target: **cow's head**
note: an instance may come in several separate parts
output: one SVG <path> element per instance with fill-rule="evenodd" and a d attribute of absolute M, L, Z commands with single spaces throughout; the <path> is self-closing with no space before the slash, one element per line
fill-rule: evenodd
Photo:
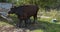
<path fill-rule="evenodd" d="M 12 7 L 8 13 L 8 14 L 12 14 L 16 12 L 16 6 L 15 6 L 13 7 Z"/>

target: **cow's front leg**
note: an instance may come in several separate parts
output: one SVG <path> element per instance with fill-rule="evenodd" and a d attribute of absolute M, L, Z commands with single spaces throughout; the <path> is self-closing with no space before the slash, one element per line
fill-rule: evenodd
<path fill-rule="evenodd" d="M 28 25 L 28 19 L 23 20 L 25 21 L 25 27 L 29 26 Z"/>
<path fill-rule="evenodd" d="M 26 28 L 30 26 L 31 22 L 30 18 L 26 19 L 25 20 L 25 26 Z"/>
<path fill-rule="evenodd" d="M 22 24 L 23 20 L 20 19 L 17 23 L 17 25 L 15 25 L 19 28 L 22 28 Z"/>

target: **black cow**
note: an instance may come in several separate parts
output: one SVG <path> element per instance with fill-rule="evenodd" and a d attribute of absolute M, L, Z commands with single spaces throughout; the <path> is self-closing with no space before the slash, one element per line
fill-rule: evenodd
<path fill-rule="evenodd" d="M 20 19 L 18 26 L 20 27 L 21 24 L 22 26 L 22 21 L 23 19 L 25 23 L 25 27 L 28 23 L 29 25 L 28 21 L 32 15 L 34 18 L 34 19 L 33 23 L 37 22 L 34 20 L 37 20 L 37 13 L 39 9 L 38 6 L 34 5 L 24 5 L 22 6 L 11 8 L 11 11 L 8 12 L 8 14 L 12 14 L 15 13 L 18 17 L 19 21 Z M 20 24 L 20 25 L 19 26 L 19 24 Z"/>

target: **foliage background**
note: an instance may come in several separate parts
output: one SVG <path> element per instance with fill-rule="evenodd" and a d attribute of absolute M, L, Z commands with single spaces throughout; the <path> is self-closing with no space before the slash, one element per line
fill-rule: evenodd
<path fill-rule="evenodd" d="M 8 2 L 8 3 L 12 3 L 15 4 L 16 6 L 20 6 L 20 5 L 34 4 L 34 5 L 38 5 L 41 8 L 39 9 L 38 16 L 47 16 L 47 17 L 51 17 L 51 18 L 40 18 L 38 20 L 39 21 L 38 29 L 34 30 L 34 32 L 43 32 L 44 31 L 44 32 L 60 32 L 60 9 L 59 8 L 60 8 L 60 0 L 0 0 L 0 2 Z M 49 12 L 45 11 L 45 6 L 47 6 L 52 9 Z M 15 15 L 11 15 L 11 17 L 16 23 L 17 19 Z M 3 22 L 0 23 L 3 27 L 5 24 L 4 23 L 12 24 L 10 22 L 9 23 L 4 20 L 3 19 L 4 23 Z M 54 23 L 50 21 L 53 20 L 55 18 L 57 19 L 57 22 Z M 59 9 L 58 11 L 57 9 Z M 14 24 L 14 23 L 13 24 Z M 7 25 L 7 24 L 6 24 Z M 35 27 L 35 26 L 34 27 Z"/>

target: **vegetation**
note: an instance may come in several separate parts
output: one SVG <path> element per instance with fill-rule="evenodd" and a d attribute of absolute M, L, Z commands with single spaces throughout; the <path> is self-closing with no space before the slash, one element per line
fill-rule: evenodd
<path fill-rule="evenodd" d="M 29 29 L 30 30 L 30 32 L 33 31 L 33 32 L 60 32 L 60 22 L 55 22 L 55 23 L 52 23 L 50 18 L 47 19 L 47 18 L 40 18 L 40 19 L 38 19 L 38 21 L 39 23 L 36 25 L 30 27 Z M 0 27 L 5 27 L 6 25 L 9 26 L 10 28 L 7 28 L 7 29 L 10 29 L 12 25 L 13 28 L 14 24 L 16 24 L 17 21 L 17 16 L 13 14 L 13 15 L 11 14 L 11 17 L 15 21 L 12 23 L 12 22 L 9 22 L 3 19 L 2 21 L 0 21 Z M 2 31 L 1 29 L 0 31 Z M 4 29 L 3 31 L 5 31 Z M 8 31 L 6 30 L 6 31 Z M 8 25 L 7 24 L 8 24 Z M 31 27 L 32 27 L 32 28 Z M 2 29 L 3 29 L 3 28 Z M 26 30 L 26 29 L 25 29 Z"/>
<path fill-rule="evenodd" d="M 18 7 L 18 5 L 27 4 L 36 4 L 41 7 L 49 6 L 50 7 L 55 7 L 60 5 L 60 0 L 0 0 L 0 2 L 8 2 L 15 3 Z"/>
<path fill-rule="evenodd" d="M 9 2 L 10 4 L 10 2 L 15 4 L 17 6 L 22 5 L 31 4 L 38 5 L 40 8 L 38 14 L 38 16 L 46 16 L 51 18 L 38 18 L 38 22 L 40 23 L 34 26 L 32 26 L 33 30 L 32 28 L 31 31 L 38 32 L 60 32 L 60 9 L 59 11 L 55 9 L 53 11 L 51 8 L 50 12 L 47 12 L 44 10 L 45 6 L 52 7 L 52 8 L 55 7 L 53 8 L 58 7 L 59 9 L 60 5 L 59 7 L 60 3 L 60 0 L 9 0 L 3 1 L 5 0 L 0 0 L 0 2 Z M 11 18 L 15 21 L 13 23 L 9 22 L 6 20 L 0 18 L 0 25 L 1 27 L 4 26 L 2 27 L 7 26 L 5 25 L 10 26 L 14 26 L 18 20 L 16 15 L 12 14 L 14 15 L 11 15 Z M 53 23 L 52 20 L 54 19 L 58 19 L 56 20 L 58 21 Z M 44 13 L 41 13 L 42 12 Z M 7 24 L 8 24 L 9 25 L 7 25 Z"/>

